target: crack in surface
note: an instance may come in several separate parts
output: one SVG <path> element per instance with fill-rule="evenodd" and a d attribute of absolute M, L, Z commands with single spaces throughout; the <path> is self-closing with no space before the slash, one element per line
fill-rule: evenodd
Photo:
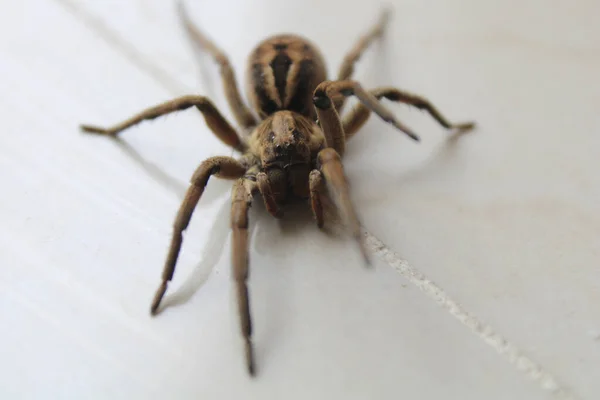
<path fill-rule="evenodd" d="M 365 232 L 367 248 L 370 250 L 387 264 L 407 279 L 430 298 L 444 308 L 470 330 L 474 334 L 490 346 L 500 355 L 530 379 L 537 382 L 543 390 L 551 393 L 555 399 L 566 400 L 574 400 L 578 399 L 572 391 L 560 383 L 556 377 L 530 358 L 516 346 L 500 334 L 491 326 L 470 313 L 448 295 L 443 289 L 412 266 L 370 232 Z"/>

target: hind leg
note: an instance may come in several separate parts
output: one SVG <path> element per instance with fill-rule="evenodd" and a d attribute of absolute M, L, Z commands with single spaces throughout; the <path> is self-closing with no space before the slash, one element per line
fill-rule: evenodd
<path fill-rule="evenodd" d="M 337 80 L 346 80 L 351 79 L 355 69 L 355 65 L 364 53 L 374 41 L 382 36 L 389 20 L 391 12 L 389 9 L 384 9 L 381 14 L 379 20 L 368 32 L 361 36 L 354 46 L 345 56 L 338 73 Z M 334 101 L 340 114 L 345 102 L 345 97 L 339 95 Z"/>
<path fill-rule="evenodd" d="M 204 50 L 208 52 L 220 66 L 220 73 L 225 92 L 226 98 L 237 122 L 243 128 L 248 130 L 256 125 L 256 120 L 242 99 L 235 76 L 233 69 L 227 56 L 192 23 L 185 10 L 182 3 L 179 1 L 178 10 L 181 18 L 188 34 L 192 40 L 196 43 Z"/>

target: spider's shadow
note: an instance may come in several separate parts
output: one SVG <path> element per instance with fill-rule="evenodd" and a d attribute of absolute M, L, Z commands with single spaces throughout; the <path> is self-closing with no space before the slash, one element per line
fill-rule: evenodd
<path fill-rule="evenodd" d="M 456 160 L 456 156 L 460 148 L 458 144 L 460 139 L 464 135 L 471 135 L 474 133 L 463 131 L 456 131 L 448 134 L 445 140 L 434 150 L 433 154 L 429 157 L 425 163 L 408 171 L 400 176 L 395 178 L 395 182 L 407 183 L 414 180 L 421 179 L 433 173 L 447 170 L 448 165 L 452 160 Z"/>
<path fill-rule="evenodd" d="M 382 167 L 378 169 L 377 178 L 377 190 L 368 188 L 371 184 L 367 182 L 367 188 L 363 187 L 363 192 L 369 194 L 362 197 L 362 201 L 366 201 L 370 204 L 376 204 L 384 200 L 389 196 L 389 192 L 393 190 L 397 192 L 398 187 L 402 187 L 407 190 L 411 190 L 411 184 L 420 182 L 421 183 L 439 176 L 440 171 L 444 171 L 452 174 L 453 165 L 456 161 L 461 148 L 460 144 L 460 138 L 464 135 L 472 135 L 473 133 L 457 131 L 449 134 L 435 149 L 431 155 L 423 162 L 403 172 L 398 172 L 391 168 Z M 385 188 L 391 189 L 386 192 Z"/>
<path fill-rule="evenodd" d="M 132 146 L 120 137 L 110 138 L 116 143 L 118 148 L 140 166 L 141 169 L 157 183 L 176 195 L 178 200 L 182 201 L 189 184 L 181 181 L 168 174 L 155 164 L 147 160 Z M 232 188 L 230 182 L 218 179 L 211 179 L 211 183 L 203 194 L 199 207 L 212 204 Z"/>
<path fill-rule="evenodd" d="M 159 184 L 175 194 L 179 200 L 183 200 L 184 195 L 186 188 L 184 184 L 168 174 L 154 164 L 148 161 L 144 158 L 141 155 L 137 150 L 124 140 L 117 136 L 118 137 L 111 138 L 117 145 L 119 149 L 139 165 L 143 171 Z"/>
<path fill-rule="evenodd" d="M 261 254 L 267 254 L 279 259 L 285 259 L 285 246 L 282 247 L 283 252 L 279 252 L 272 245 L 273 224 L 278 225 L 275 229 L 288 243 L 293 242 L 295 237 L 304 236 L 311 227 L 316 225 L 311 211 L 307 202 L 300 202 L 293 204 L 286 208 L 285 218 L 275 221 L 267 211 L 260 196 L 255 196 L 250 213 L 249 233 L 250 241 L 250 253 L 256 252 L 259 256 L 257 264 L 261 266 L 261 271 L 257 271 L 259 275 L 273 275 L 283 277 L 290 271 L 285 268 L 286 263 L 260 262 Z M 192 272 L 178 289 L 165 297 L 160 308 L 160 312 L 169 307 L 181 305 L 190 300 L 195 294 L 208 280 L 214 268 L 221 258 L 225 245 L 230 234 L 229 221 L 230 200 L 226 199 L 220 207 L 214 222 L 209 229 L 211 233 L 202 250 L 203 258 L 194 268 Z M 266 297 L 267 311 L 267 325 L 265 329 L 270 338 L 263 342 L 271 344 L 279 337 L 277 333 L 283 321 L 285 301 L 291 289 L 290 285 L 285 284 L 286 278 L 269 280 L 277 283 L 266 283 L 266 287 L 261 284 L 263 293 Z M 344 240 L 341 233 L 344 229 L 335 210 L 325 210 L 330 217 L 323 231 L 315 234 L 324 234 L 334 240 Z M 262 234 L 263 230 L 269 234 Z M 324 201 L 326 207 L 328 202 Z"/>
<path fill-rule="evenodd" d="M 167 308 L 184 304 L 191 299 L 196 292 L 202 288 L 209 278 L 214 268 L 221 258 L 226 241 L 229 234 L 229 224 L 227 224 L 229 216 L 230 204 L 228 201 L 224 201 L 219 210 L 213 224 L 209 229 L 211 233 L 203 248 L 201 261 L 196 265 L 190 275 L 184 280 L 182 285 L 176 290 L 170 294 L 167 294 L 161 303 L 160 312 L 164 311 Z M 255 224 L 251 224 L 249 228 L 251 236 Z"/>
<path fill-rule="evenodd" d="M 197 67 L 197 72 L 199 79 L 198 83 L 202 86 L 202 94 L 211 98 L 214 102 L 223 104 L 225 100 L 225 94 L 222 88 L 218 91 L 216 86 L 222 87 L 221 86 L 222 77 L 218 67 L 218 63 L 214 58 L 207 50 L 203 49 L 201 44 L 197 42 L 187 30 L 183 21 L 188 18 L 192 19 L 191 23 L 197 28 L 201 26 L 200 21 L 193 21 L 193 15 L 188 13 L 189 10 L 186 11 L 182 1 L 176 2 L 177 16 L 177 22 L 181 27 L 180 31 L 184 41 L 187 42 L 188 47 L 191 52 Z M 229 107 L 224 107 L 218 106 L 226 115 L 231 111 Z M 213 39 L 208 32 L 201 32 L 204 36 L 214 43 Z M 221 84 L 217 85 L 215 83 Z"/>
<path fill-rule="evenodd" d="M 184 304 L 205 284 L 221 256 L 229 233 L 228 219 L 230 206 L 228 201 L 224 201 L 218 210 L 216 218 L 209 229 L 211 234 L 203 249 L 203 258 L 194 268 L 192 272 L 184 281 L 181 287 L 166 296 L 161 303 L 159 313 L 169 307 Z M 147 160 L 132 146 L 120 137 L 113 138 L 119 149 L 139 165 L 144 172 L 160 185 L 175 195 L 182 202 L 188 186 L 165 172 L 158 166 Z M 217 179 L 212 179 L 207 187 L 197 208 L 212 204 L 224 195 L 227 191 L 231 190 L 231 182 Z M 253 230 L 253 224 L 249 229 Z"/>
<path fill-rule="evenodd" d="M 286 336 L 284 331 L 289 324 L 289 310 L 293 308 L 289 303 L 294 298 L 303 298 L 294 294 L 297 284 L 292 282 L 298 277 L 292 265 L 298 266 L 298 251 L 293 251 L 296 260 L 292 263 L 287 262 L 292 256 L 289 249 L 297 247 L 295 244 L 307 237 L 317 240 L 321 234 L 328 240 L 345 241 L 350 239 L 330 199 L 326 195 L 322 197 L 326 222 L 323 230 L 318 229 L 308 201 L 297 201 L 284 207 L 284 219 L 274 219 L 267 211 L 259 195 L 255 200 L 254 212 L 252 217 L 256 222 L 256 231 L 251 241 L 251 250 L 258 257 L 254 257 L 256 267 L 251 275 L 257 276 L 256 281 L 258 291 L 254 295 L 261 299 L 261 319 L 260 332 L 256 344 L 256 356 L 260 363 L 266 361 L 279 347 Z M 306 257 L 310 260 L 315 257 Z M 260 260 L 264 257 L 265 261 Z"/>

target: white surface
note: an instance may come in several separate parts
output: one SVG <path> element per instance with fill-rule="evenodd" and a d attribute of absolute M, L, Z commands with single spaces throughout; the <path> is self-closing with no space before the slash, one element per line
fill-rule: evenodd
<path fill-rule="evenodd" d="M 319 399 L 411 398 L 428 399 L 594 399 L 600 397 L 600 309 L 600 188 L 598 150 L 600 143 L 600 86 L 595 84 L 600 63 L 599 5 L 593 1 L 550 5 L 546 2 L 398 1 L 386 41 L 365 55 L 356 75 L 366 86 L 397 85 L 431 98 L 452 120 L 476 119 L 479 130 L 454 142 L 426 115 L 394 106 L 404 121 L 420 133 L 424 142 L 415 145 L 374 117 L 350 145 L 346 165 L 365 226 L 389 247 L 378 252 L 375 271 L 362 270 L 352 244 L 323 235 L 302 209 L 281 225 L 256 207 L 251 284 L 259 373 L 253 382 L 245 376 L 234 306 L 229 292 L 228 185 L 213 180 L 192 221 L 166 302 L 173 305 L 155 319 L 148 315 L 149 302 L 158 283 L 175 213 L 191 172 L 207 156 L 231 153 L 213 137 L 194 111 L 183 112 L 128 131 L 120 142 L 78 134 L 78 122 L 108 124 L 178 94 L 200 93 L 212 96 L 228 116 L 214 65 L 208 59 L 198 63 L 182 34 L 171 1 L 24 0 L 3 8 L 0 37 L 3 132 L 0 138 L 1 227 L 0 232 L 0 399 L 260 398 Z M 319 43 L 333 72 L 354 40 L 377 18 L 378 10 L 364 1 L 340 9 L 345 2 L 189 2 L 191 15 L 227 52 L 239 72 L 252 45 L 266 35 L 284 30 L 302 33 Z"/>

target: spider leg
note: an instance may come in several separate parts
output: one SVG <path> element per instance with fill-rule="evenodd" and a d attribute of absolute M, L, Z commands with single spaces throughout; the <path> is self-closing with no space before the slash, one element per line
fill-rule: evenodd
<path fill-rule="evenodd" d="M 423 97 L 390 87 L 382 87 L 369 91 L 377 99 L 385 98 L 391 101 L 405 103 L 427 111 L 439 124 L 448 129 L 456 129 L 464 132 L 470 130 L 475 126 L 475 122 L 459 123 L 450 123 L 433 104 Z M 359 104 L 353 111 L 344 118 L 343 123 L 344 131 L 347 139 L 354 135 L 364 124 L 368 119 L 372 111 L 363 104 Z"/>
<path fill-rule="evenodd" d="M 282 209 L 278 205 L 273 192 L 271 183 L 266 173 L 264 172 L 259 172 L 256 176 L 258 188 L 264 200 L 265 206 L 268 212 L 272 215 L 277 218 L 283 217 L 283 213 Z"/>
<path fill-rule="evenodd" d="M 357 243 L 366 264 L 369 265 L 370 261 L 365 245 L 363 236 L 361 233 L 361 226 L 353 205 L 350 198 L 347 179 L 345 175 L 340 155 L 332 148 L 327 148 L 320 151 L 317 156 L 317 161 L 329 192 L 341 215 L 344 219 Z"/>
<path fill-rule="evenodd" d="M 256 183 L 248 179 L 239 179 L 236 183 L 233 189 L 231 215 L 232 239 L 232 258 L 233 276 L 236 293 L 241 332 L 245 343 L 245 351 L 246 363 L 249 374 L 253 376 L 255 372 L 255 366 L 254 355 L 251 337 L 252 335 L 252 324 L 250 312 L 249 296 L 247 282 L 249 272 L 248 213 Z"/>
<path fill-rule="evenodd" d="M 156 315 L 161 301 L 167 289 L 168 283 L 173 277 L 177 260 L 183 240 L 183 232 L 187 227 L 189 223 L 193 212 L 211 175 L 226 179 L 235 179 L 244 175 L 246 168 L 238 161 L 229 157 L 213 157 L 204 161 L 196 170 L 191 180 L 191 184 L 180 207 L 174 223 L 173 234 L 167 258 L 163 270 L 162 277 L 162 281 L 153 299 L 151 306 L 151 314 Z"/>
<path fill-rule="evenodd" d="M 319 228 L 322 228 L 324 224 L 323 206 L 321 201 L 321 197 L 324 189 L 322 173 L 318 170 L 312 170 L 309 175 L 309 183 L 310 197 L 311 207 Z"/>
<path fill-rule="evenodd" d="M 364 90 L 358 82 L 348 80 L 344 81 L 325 81 L 318 85 L 314 92 L 313 100 L 319 120 L 324 131 L 330 130 L 331 134 L 330 138 L 325 131 L 328 146 L 332 147 L 342 155 L 344 150 L 345 134 L 340 119 L 339 115 L 335 109 L 332 99 L 339 94 L 346 96 L 355 95 L 363 105 L 381 117 L 384 121 L 389 123 L 406 134 L 414 140 L 419 141 L 418 136 L 407 127 L 400 123 L 389 110 L 382 105 L 374 95 Z"/>
<path fill-rule="evenodd" d="M 220 73 L 225 92 L 226 98 L 237 122 L 240 126 L 246 129 L 253 128 L 256 124 L 256 120 L 242 99 L 235 76 L 233 69 L 227 56 L 202 32 L 193 24 L 186 11 L 182 1 L 178 1 L 178 8 L 179 15 L 190 38 L 202 49 L 208 52 L 214 59 L 220 67 Z"/>
<path fill-rule="evenodd" d="M 346 55 L 340 67 L 337 78 L 339 80 L 345 80 L 350 79 L 354 72 L 354 68 L 356 63 L 367 49 L 375 40 L 383 35 L 391 14 L 391 9 L 383 9 L 379 20 L 367 33 L 360 37 L 351 50 Z M 335 102 L 337 108 L 340 113 L 345 101 L 345 97 L 340 96 Z"/>
<path fill-rule="evenodd" d="M 205 97 L 189 95 L 177 98 L 167 102 L 148 108 L 128 119 L 110 128 L 104 128 L 88 125 L 81 125 L 80 128 L 85 132 L 112 136 L 116 136 L 121 132 L 145 120 L 152 120 L 158 117 L 174 112 L 187 109 L 191 107 L 196 107 L 202 114 L 208 126 L 217 137 L 225 144 L 239 151 L 244 151 L 247 145 L 241 140 L 236 131 L 221 114 L 211 101 Z"/>

